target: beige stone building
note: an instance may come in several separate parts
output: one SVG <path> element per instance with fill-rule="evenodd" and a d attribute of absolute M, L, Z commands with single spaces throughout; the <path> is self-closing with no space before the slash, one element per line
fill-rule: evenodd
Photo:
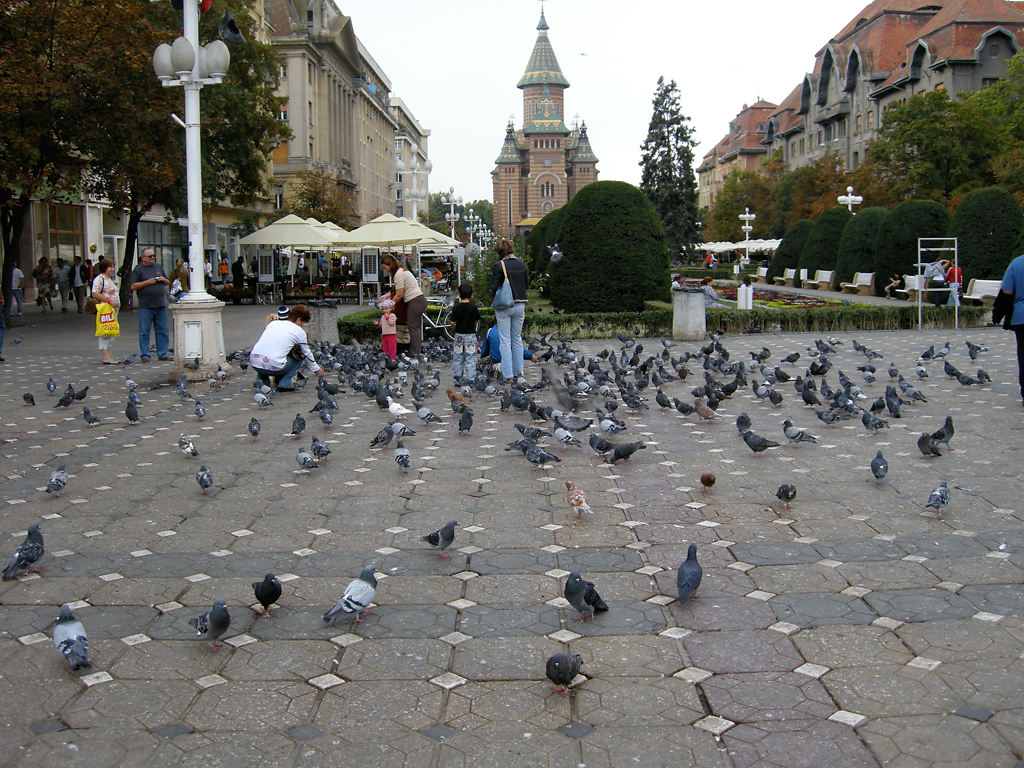
<path fill-rule="evenodd" d="M 428 176 L 432 166 L 428 157 L 427 144 L 431 131 L 422 127 L 403 100 L 392 96 L 391 103 L 391 111 L 397 127 L 394 137 L 394 212 L 396 216 L 406 216 L 416 222 L 421 211 L 426 211 L 429 194 Z"/>
<path fill-rule="evenodd" d="M 729 125 L 729 131 L 702 160 L 701 164 L 697 169 L 699 184 L 698 206 L 705 209 L 711 206 L 727 175 L 734 171 L 760 171 L 764 161 L 768 155 L 768 148 L 764 142 L 767 132 L 768 118 L 777 110 L 777 105 L 763 100 L 759 100 L 751 106 L 744 104 L 740 112 Z"/>

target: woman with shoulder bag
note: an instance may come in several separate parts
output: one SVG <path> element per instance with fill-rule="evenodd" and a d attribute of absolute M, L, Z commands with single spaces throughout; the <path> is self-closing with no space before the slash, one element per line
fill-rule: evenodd
<path fill-rule="evenodd" d="M 399 325 L 403 322 L 401 309 L 404 303 L 405 323 L 409 336 L 409 355 L 419 355 L 422 345 L 422 317 L 427 305 L 427 300 L 415 276 L 407 269 L 399 264 L 398 260 L 390 253 L 381 258 L 381 266 L 391 274 L 394 285 L 393 298 Z"/>
<path fill-rule="evenodd" d="M 113 278 L 115 270 L 114 262 L 103 257 L 98 263 L 96 269 L 97 274 L 92 283 L 90 297 L 98 304 L 108 303 L 116 312 L 120 309 L 120 303 L 117 285 Z M 109 365 L 116 364 L 110 349 L 113 336 L 106 335 L 102 336 L 98 335 L 98 347 L 101 352 L 103 364 Z"/>
<path fill-rule="evenodd" d="M 512 306 L 494 306 L 496 324 L 498 328 L 502 375 L 506 381 L 514 377 L 521 379 L 523 375 L 522 330 L 524 322 L 529 278 L 526 266 L 515 254 L 512 243 L 507 239 L 502 239 L 495 248 L 499 258 L 493 269 L 489 286 L 492 295 L 497 294 L 507 280 L 511 289 L 512 299 Z"/>

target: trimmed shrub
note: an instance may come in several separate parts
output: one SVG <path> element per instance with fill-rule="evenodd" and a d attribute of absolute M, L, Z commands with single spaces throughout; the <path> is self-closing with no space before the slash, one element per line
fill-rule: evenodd
<path fill-rule="evenodd" d="M 852 216 L 846 207 L 833 207 L 823 212 L 816 221 L 806 240 L 797 264 L 798 269 L 807 269 L 809 278 L 813 279 L 816 270 L 834 270 L 838 248 L 843 231 Z"/>
<path fill-rule="evenodd" d="M 792 225 L 784 234 L 782 241 L 768 265 L 767 279 L 770 284 L 775 277 L 781 277 L 785 269 L 796 268 L 800 257 L 809 236 L 815 224 L 812 220 L 801 220 Z M 799 285 L 799 279 L 794 283 Z"/>
<path fill-rule="evenodd" d="M 535 280 L 541 277 L 547 270 L 550 257 L 547 247 L 558 242 L 559 233 L 565 210 L 564 206 L 552 211 L 543 217 L 533 229 L 527 239 L 527 256 L 525 260 L 531 276 Z"/>
<path fill-rule="evenodd" d="M 965 198 L 954 214 L 950 228 L 950 236 L 958 238 L 959 263 L 966 282 L 972 278 L 985 279 L 1001 279 L 1007 265 L 1017 254 L 1016 246 L 1022 230 L 1022 212 L 1020 206 L 1010 193 L 1000 187 L 986 187 L 974 191 Z"/>
<path fill-rule="evenodd" d="M 617 181 L 600 181 L 586 186 L 565 206 L 558 241 L 564 256 L 560 262 L 549 266 L 548 292 L 553 305 L 566 312 L 641 311 L 646 300 L 668 300 L 671 282 L 668 251 L 662 226 L 653 206 L 645 194 L 631 184 Z"/>
<path fill-rule="evenodd" d="M 876 295 L 882 295 L 889 276 L 896 273 L 917 274 L 918 237 L 945 237 L 949 230 L 950 216 L 947 210 L 937 202 L 926 200 L 917 200 L 904 203 L 892 209 L 883 220 L 877 234 L 874 269 L 876 275 L 875 286 Z"/>
<path fill-rule="evenodd" d="M 874 268 L 877 233 L 888 211 L 880 207 L 870 207 L 859 212 L 849 220 L 843 230 L 837 253 L 835 269 L 836 273 L 835 286 L 839 286 L 840 282 L 850 282 L 855 272 L 871 272 Z M 876 282 L 882 281 L 883 285 L 888 282 L 884 275 L 875 275 Z"/>

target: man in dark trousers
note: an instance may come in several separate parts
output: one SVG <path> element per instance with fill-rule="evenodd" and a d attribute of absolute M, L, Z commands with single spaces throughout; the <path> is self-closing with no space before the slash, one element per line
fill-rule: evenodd
<path fill-rule="evenodd" d="M 140 264 L 133 269 L 129 278 L 131 290 L 136 292 L 138 299 L 138 312 L 140 355 L 142 362 L 150 363 L 150 332 L 151 326 L 155 329 L 158 360 L 164 361 L 171 360 L 168 353 L 169 341 L 167 306 L 168 287 L 170 283 L 161 266 L 155 262 L 155 254 L 152 248 L 145 248 L 142 252 Z"/>
<path fill-rule="evenodd" d="M 244 289 L 245 285 L 245 272 L 244 263 L 241 255 L 239 255 L 233 263 L 231 270 L 233 287 L 238 290 Z"/>

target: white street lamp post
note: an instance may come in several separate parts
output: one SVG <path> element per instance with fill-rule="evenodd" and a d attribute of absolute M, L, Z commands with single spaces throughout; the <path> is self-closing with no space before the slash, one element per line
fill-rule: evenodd
<path fill-rule="evenodd" d="M 190 290 L 174 308 L 175 312 L 175 367 L 181 367 L 185 360 L 201 359 L 201 367 L 191 375 L 205 378 L 208 372 L 223 359 L 223 337 L 221 325 L 221 309 L 225 305 L 206 292 L 203 256 L 201 161 L 200 142 L 200 90 L 203 85 L 221 83 L 230 62 L 230 54 L 224 42 L 218 39 L 200 48 L 198 28 L 199 13 L 197 0 L 186 0 L 183 4 L 183 37 L 177 38 L 172 45 L 162 44 L 153 53 L 153 67 L 158 78 L 164 86 L 182 86 L 185 98 L 185 122 L 171 115 L 185 129 L 186 159 L 187 213 L 189 247 Z"/>
<path fill-rule="evenodd" d="M 756 218 L 756 214 L 751 213 L 747 206 L 744 214 L 740 214 L 738 218 L 745 223 L 740 227 L 745 235 L 745 256 L 743 260 L 743 264 L 748 264 L 750 260 L 749 253 L 750 234 L 753 229 L 752 223 Z"/>
<path fill-rule="evenodd" d="M 859 205 L 864 201 L 862 196 L 853 195 L 853 186 L 848 186 L 846 189 L 847 194 L 838 196 L 836 201 L 842 206 L 847 206 L 849 211 L 854 215 L 853 206 Z"/>

